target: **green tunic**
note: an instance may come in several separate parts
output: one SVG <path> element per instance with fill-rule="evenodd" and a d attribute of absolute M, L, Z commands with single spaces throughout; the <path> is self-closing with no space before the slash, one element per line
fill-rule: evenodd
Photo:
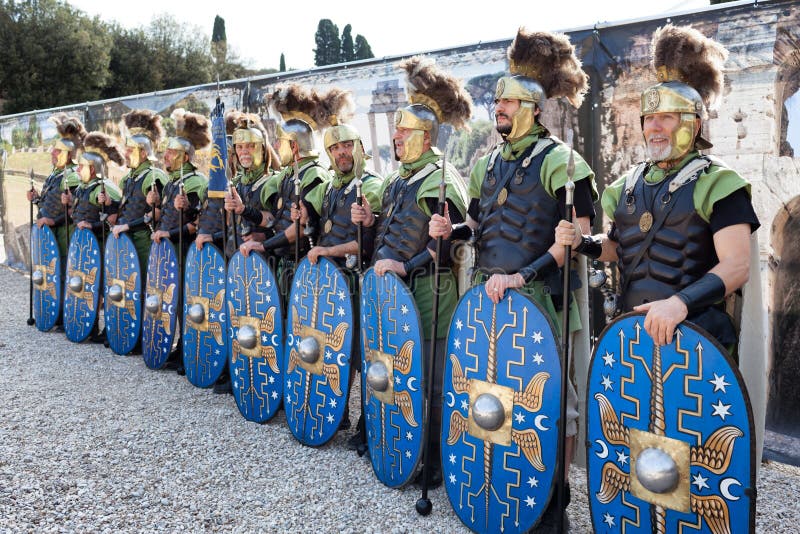
<path fill-rule="evenodd" d="M 300 185 L 302 191 L 316 179 L 319 178 L 322 182 L 307 193 L 304 200 L 307 202 L 319 213 L 321 209 L 327 183 L 331 178 L 330 174 L 320 166 L 315 165 L 304 171 Z M 294 166 L 290 165 L 285 167 L 278 172 L 274 174 L 272 179 L 263 187 L 260 195 L 262 206 L 271 211 L 276 208 L 272 204 L 274 195 L 278 192 L 284 179 L 294 179 Z M 307 164 L 316 159 L 316 157 L 307 157 L 298 161 L 298 168 L 301 169 Z"/>
<path fill-rule="evenodd" d="M 77 173 L 75 164 L 69 164 L 64 167 L 64 172 L 61 183 L 59 187 L 61 191 L 66 191 L 66 187 L 71 190 L 80 185 L 80 177 Z M 62 257 L 67 256 L 67 250 L 69 238 L 69 233 L 75 229 L 74 225 L 70 220 L 69 229 L 66 223 L 55 228 L 55 235 L 59 248 Z"/>
<path fill-rule="evenodd" d="M 557 193 L 568 181 L 567 167 L 571 150 L 566 144 L 558 142 L 554 148 L 544 157 L 540 172 L 540 180 L 545 190 L 552 198 L 557 199 Z M 529 296 L 544 308 L 555 325 L 559 335 L 562 322 L 561 313 L 557 311 L 544 281 L 535 280 L 518 289 Z M 547 132 L 543 126 L 536 124 L 529 135 L 513 143 L 502 143 L 500 156 L 507 161 L 514 160 L 522 156 L 526 149 L 538 141 Z M 469 192 L 470 199 L 480 199 L 481 188 L 485 177 L 491 154 L 487 154 L 478 160 L 470 173 Z M 593 201 L 599 198 L 594 178 L 594 173 L 587 163 L 577 152 L 573 152 L 575 169 L 573 181 L 590 180 Z M 570 307 L 570 332 L 582 329 L 577 301 L 574 297 Z M 476 277 L 476 283 L 483 283 L 488 277 L 479 273 Z"/>
<path fill-rule="evenodd" d="M 120 180 L 119 186 L 124 192 L 125 186 L 125 182 L 130 179 L 136 179 L 147 171 L 147 175 L 142 182 L 141 187 L 141 193 L 146 197 L 155 180 L 160 183 L 162 188 L 167 183 L 169 179 L 166 173 L 157 167 L 153 167 L 151 161 L 144 161 L 138 167 L 127 174 Z M 146 276 L 148 264 L 149 252 L 151 244 L 151 233 L 149 229 L 145 228 L 139 230 L 130 232 L 129 234 L 136 249 L 142 276 Z"/>
<path fill-rule="evenodd" d="M 713 164 L 697 179 L 693 195 L 694 206 L 697 212 L 706 222 L 710 222 L 714 204 L 719 200 L 723 199 L 741 188 L 746 188 L 747 194 L 751 195 L 751 185 L 736 172 L 726 167 Z M 614 213 L 625 188 L 626 179 L 635 169 L 631 170 L 606 188 L 602 197 L 601 203 L 604 213 L 614 222 Z M 672 175 L 678 172 L 691 161 L 701 155 L 696 151 L 691 151 L 672 169 L 665 171 L 652 164 L 643 177 L 647 182 L 653 184 L 661 182 L 668 174 Z"/>
<path fill-rule="evenodd" d="M 432 308 L 434 292 L 434 275 L 415 277 L 410 287 L 421 318 L 425 338 L 430 340 L 433 321 Z M 408 179 L 427 165 L 441 160 L 441 153 L 437 148 L 432 148 L 413 163 L 403 164 L 385 181 L 380 190 L 381 199 L 386 188 L 396 179 Z M 466 214 L 466 192 L 463 179 L 454 167 L 448 166 L 445 177 L 446 189 L 446 197 L 464 218 Z M 439 339 L 446 338 L 450 321 L 458 300 L 457 290 L 439 292 L 439 313 L 436 336 Z M 439 187 L 442 177 L 442 169 L 437 169 L 427 176 L 418 189 L 416 197 L 417 204 L 424 213 L 431 215 L 426 198 L 439 199 Z M 439 288 L 457 288 L 455 275 L 448 270 L 439 276 Z M 428 239 L 427 235 L 423 238 Z"/>

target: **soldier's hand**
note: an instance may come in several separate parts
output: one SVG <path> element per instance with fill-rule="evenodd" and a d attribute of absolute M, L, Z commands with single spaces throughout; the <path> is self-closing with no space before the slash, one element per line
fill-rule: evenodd
<path fill-rule="evenodd" d="M 321 256 L 327 256 L 329 251 L 328 252 L 328 247 L 315 246 L 308 252 L 307 256 L 309 260 L 312 265 L 316 264 Z"/>
<path fill-rule="evenodd" d="M 492 302 L 496 304 L 500 302 L 503 298 L 507 289 L 516 289 L 524 286 L 524 278 L 519 274 L 510 275 L 502 274 L 493 274 L 485 284 L 487 294 Z"/>
<path fill-rule="evenodd" d="M 449 239 L 452 232 L 452 224 L 449 215 L 448 203 L 445 203 L 444 216 L 440 216 L 437 214 L 433 214 L 429 223 L 429 236 L 432 238 L 436 238 L 441 237 L 446 240 Z"/>
<path fill-rule="evenodd" d="M 51 218 L 47 217 L 42 217 L 38 219 L 37 219 L 36 223 L 39 228 L 43 228 L 41 227 L 45 225 L 53 227 L 55 225 L 55 221 Z"/>
<path fill-rule="evenodd" d="M 293 221 L 299 220 L 302 225 L 306 225 L 308 222 L 308 213 L 304 203 L 301 200 L 299 210 L 296 203 L 292 203 L 291 210 L 291 217 Z"/>
<path fill-rule="evenodd" d="M 151 235 L 151 239 L 157 243 L 160 243 L 161 239 L 164 239 L 169 238 L 169 231 L 159 230 L 157 231 L 156 231 Z"/>
<path fill-rule="evenodd" d="M 97 196 L 97 200 L 98 204 L 101 204 L 107 206 L 111 205 L 111 199 L 109 195 L 102 191 L 100 191 Z"/>
<path fill-rule="evenodd" d="M 643 312 L 647 312 L 644 324 L 645 330 L 657 345 L 671 345 L 675 329 L 688 316 L 688 310 L 685 303 L 678 296 L 672 296 L 670 298 L 647 303 L 634 307 L 632 311 Z"/>
<path fill-rule="evenodd" d="M 157 206 L 161 204 L 161 199 L 159 194 L 157 190 L 152 189 L 147 193 L 146 202 L 151 206 Z"/>
<path fill-rule="evenodd" d="M 395 260 L 389 259 L 378 260 L 375 264 L 374 269 L 377 275 L 381 276 L 388 272 L 392 272 L 396 273 L 401 276 L 405 276 L 407 274 L 405 269 L 403 263 Z"/>
<path fill-rule="evenodd" d="M 242 254 L 247 257 L 251 251 L 256 251 L 263 252 L 264 248 L 262 243 L 254 240 L 250 240 L 245 242 L 240 245 L 239 249 Z"/>
<path fill-rule="evenodd" d="M 120 225 L 115 225 L 112 229 L 111 231 L 115 238 L 119 238 L 119 235 L 124 232 L 128 231 L 130 229 L 128 224 L 122 224 Z"/>
<path fill-rule="evenodd" d="M 72 201 L 72 197 L 71 193 L 67 192 L 62 192 L 61 197 L 61 201 L 63 205 L 70 205 Z"/>
<path fill-rule="evenodd" d="M 213 241 L 213 238 L 211 234 L 199 233 L 195 240 L 195 244 L 198 250 L 202 250 L 205 243 L 209 243 Z"/>
<path fill-rule="evenodd" d="M 81 221 L 76 224 L 78 229 L 91 229 L 92 225 L 89 222 L 85 221 Z"/>
<path fill-rule="evenodd" d="M 370 208 L 370 205 L 365 195 L 363 198 L 363 205 L 361 206 L 354 202 L 351 206 L 351 220 L 353 224 L 363 223 L 363 227 L 371 227 L 375 221 L 375 217 Z"/>
<path fill-rule="evenodd" d="M 225 210 L 235 213 L 239 215 L 242 214 L 245 208 L 240 196 L 236 188 L 232 187 L 226 192 L 225 199 Z"/>
<path fill-rule="evenodd" d="M 31 189 L 27 191 L 26 195 L 29 202 L 33 202 L 35 200 L 39 198 L 39 194 L 35 189 Z"/>
<path fill-rule="evenodd" d="M 582 240 L 582 234 L 576 224 L 569 222 L 565 220 L 561 220 L 555 229 L 555 242 L 562 246 L 570 245 L 573 249 L 580 245 Z"/>
<path fill-rule="evenodd" d="M 174 201 L 174 205 L 175 209 L 182 210 L 187 209 L 189 206 L 188 197 L 184 194 L 180 194 L 175 197 Z"/>

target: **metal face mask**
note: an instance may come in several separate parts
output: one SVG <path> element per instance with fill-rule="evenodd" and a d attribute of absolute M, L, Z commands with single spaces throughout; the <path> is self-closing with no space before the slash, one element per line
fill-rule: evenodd
<path fill-rule="evenodd" d="M 75 145 L 70 141 L 59 138 L 56 142 L 53 148 L 54 151 L 59 151 L 55 165 L 58 168 L 62 168 L 72 161 L 69 154 L 75 149 Z"/>
<path fill-rule="evenodd" d="M 237 145 L 253 144 L 254 146 L 250 153 L 252 157 L 252 167 L 259 167 L 264 161 L 264 145 L 265 141 L 261 134 L 261 132 L 254 128 L 241 128 L 234 131 L 233 138 L 234 150 Z M 248 168 L 243 165 L 241 166 Z"/>

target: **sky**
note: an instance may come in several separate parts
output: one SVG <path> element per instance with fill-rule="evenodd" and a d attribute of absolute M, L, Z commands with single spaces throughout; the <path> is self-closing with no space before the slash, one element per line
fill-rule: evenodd
<path fill-rule="evenodd" d="M 228 44 L 249 68 L 278 68 L 281 53 L 285 54 L 287 68 L 291 70 L 313 68 L 314 35 L 320 19 L 331 19 L 341 29 L 351 23 L 353 38 L 359 33 L 367 39 L 376 57 L 403 55 L 488 41 L 513 38 L 519 26 L 534 30 L 556 31 L 649 17 L 694 10 L 708 6 L 708 0 L 668 0 L 664 2 L 625 0 L 606 2 L 595 0 L 564 0 L 556 2 L 510 1 L 494 3 L 478 2 L 475 9 L 465 9 L 466 1 L 454 10 L 455 2 L 408 0 L 396 3 L 356 0 L 331 1 L 303 0 L 296 2 L 280 2 L 273 0 L 227 0 L 216 2 L 201 0 L 138 0 L 134 3 L 103 0 L 67 0 L 74 7 L 108 22 L 115 21 L 130 28 L 146 26 L 156 14 L 169 13 L 211 37 L 215 14 L 225 19 Z M 299 9 L 290 12 L 287 7 Z"/>

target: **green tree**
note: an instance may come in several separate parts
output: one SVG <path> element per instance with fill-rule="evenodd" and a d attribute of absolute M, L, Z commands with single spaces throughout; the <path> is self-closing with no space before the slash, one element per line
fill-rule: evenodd
<path fill-rule="evenodd" d="M 3 52 L 2 68 L 0 72 L 0 98 L 6 99 L 3 109 L 3 113 L 12 113 L 98 99 L 109 77 L 110 51 L 112 40 L 107 28 L 97 17 L 91 18 L 67 4 L 54 0 L 30 0 L 26 2 L 2 0 L 0 4 L 0 48 Z"/>
<path fill-rule="evenodd" d="M 102 92 L 102 98 L 114 98 L 119 96 L 137 94 L 155 91 L 163 88 L 161 73 L 157 71 L 157 66 L 152 60 L 154 47 L 149 37 L 143 29 L 127 29 L 114 25 L 112 29 L 113 43 L 110 53 L 110 77 Z"/>
<path fill-rule="evenodd" d="M 450 137 L 446 148 L 448 155 L 448 162 L 452 163 L 464 176 L 469 176 L 472 167 L 477 160 L 484 152 L 483 148 L 487 140 L 491 135 L 494 127 L 492 122 L 487 120 L 479 120 L 470 124 L 470 130 L 468 131 L 461 129 L 455 130 Z"/>
<path fill-rule="evenodd" d="M 227 40 L 226 36 L 225 23 L 224 19 L 217 15 L 215 18 L 212 32 L 211 43 L 211 53 L 218 71 L 218 73 L 227 60 Z"/>
<path fill-rule="evenodd" d="M 180 22 L 168 13 L 153 18 L 149 26 L 151 41 L 153 45 L 152 60 L 156 67 L 160 80 L 161 88 L 168 89 L 212 82 L 212 61 L 208 47 L 208 38 L 199 28 Z"/>
<path fill-rule="evenodd" d="M 492 74 L 486 74 L 469 79 L 466 85 L 466 88 L 472 98 L 474 104 L 483 106 L 490 118 L 494 109 L 494 103 L 496 86 L 499 78 L 503 76 L 504 72 L 499 72 Z"/>
<path fill-rule="evenodd" d="M 347 24 L 343 30 L 341 38 L 341 61 L 346 63 L 354 61 L 356 59 L 353 39 L 351 33 L 352 29 L 350 24 Z"/>
<path fill-rule="evenodd" d="M 374 57 L 374 55 L 369 44 L 366 39 L 366 38 L 359 34 L 356 36 L 354 49 L 355 55 L 355 59 L 358 60 L 369 59 Z"/>
<path fill-rule="evenodd" d="M 286 66 L 284 53 L 281 53 L 280 57 L 279 68 L 279 72 L 285 72 L 286 70 Z"/>
<path fill-rule="evenodd" d="M 40 129 L 36 115 L 30 115 L 29 117 L 28 128 L 26 134 L 26 146 L 31 147 L 36 147 L 41 145 L 42 139 L 41 129 Z"/>
<path fill-rule="evenodd" d="M 321 19 L 318 24 L 318 28 L 315 37 L 315 41 L 316 47 L 314 51 L 315 55 L 315 66 L 321 66 L 335 64 L 341 62 L 341 41 L 339 35 L 338 27 L 329 19 Z"/>
<path fill-rule="evenodd" d="M 13 128 L 11 136 L 12 142 L 13 147 L 18 150 L 26 146 L 26 130 L 23 128 L 18 126 Z"/>

